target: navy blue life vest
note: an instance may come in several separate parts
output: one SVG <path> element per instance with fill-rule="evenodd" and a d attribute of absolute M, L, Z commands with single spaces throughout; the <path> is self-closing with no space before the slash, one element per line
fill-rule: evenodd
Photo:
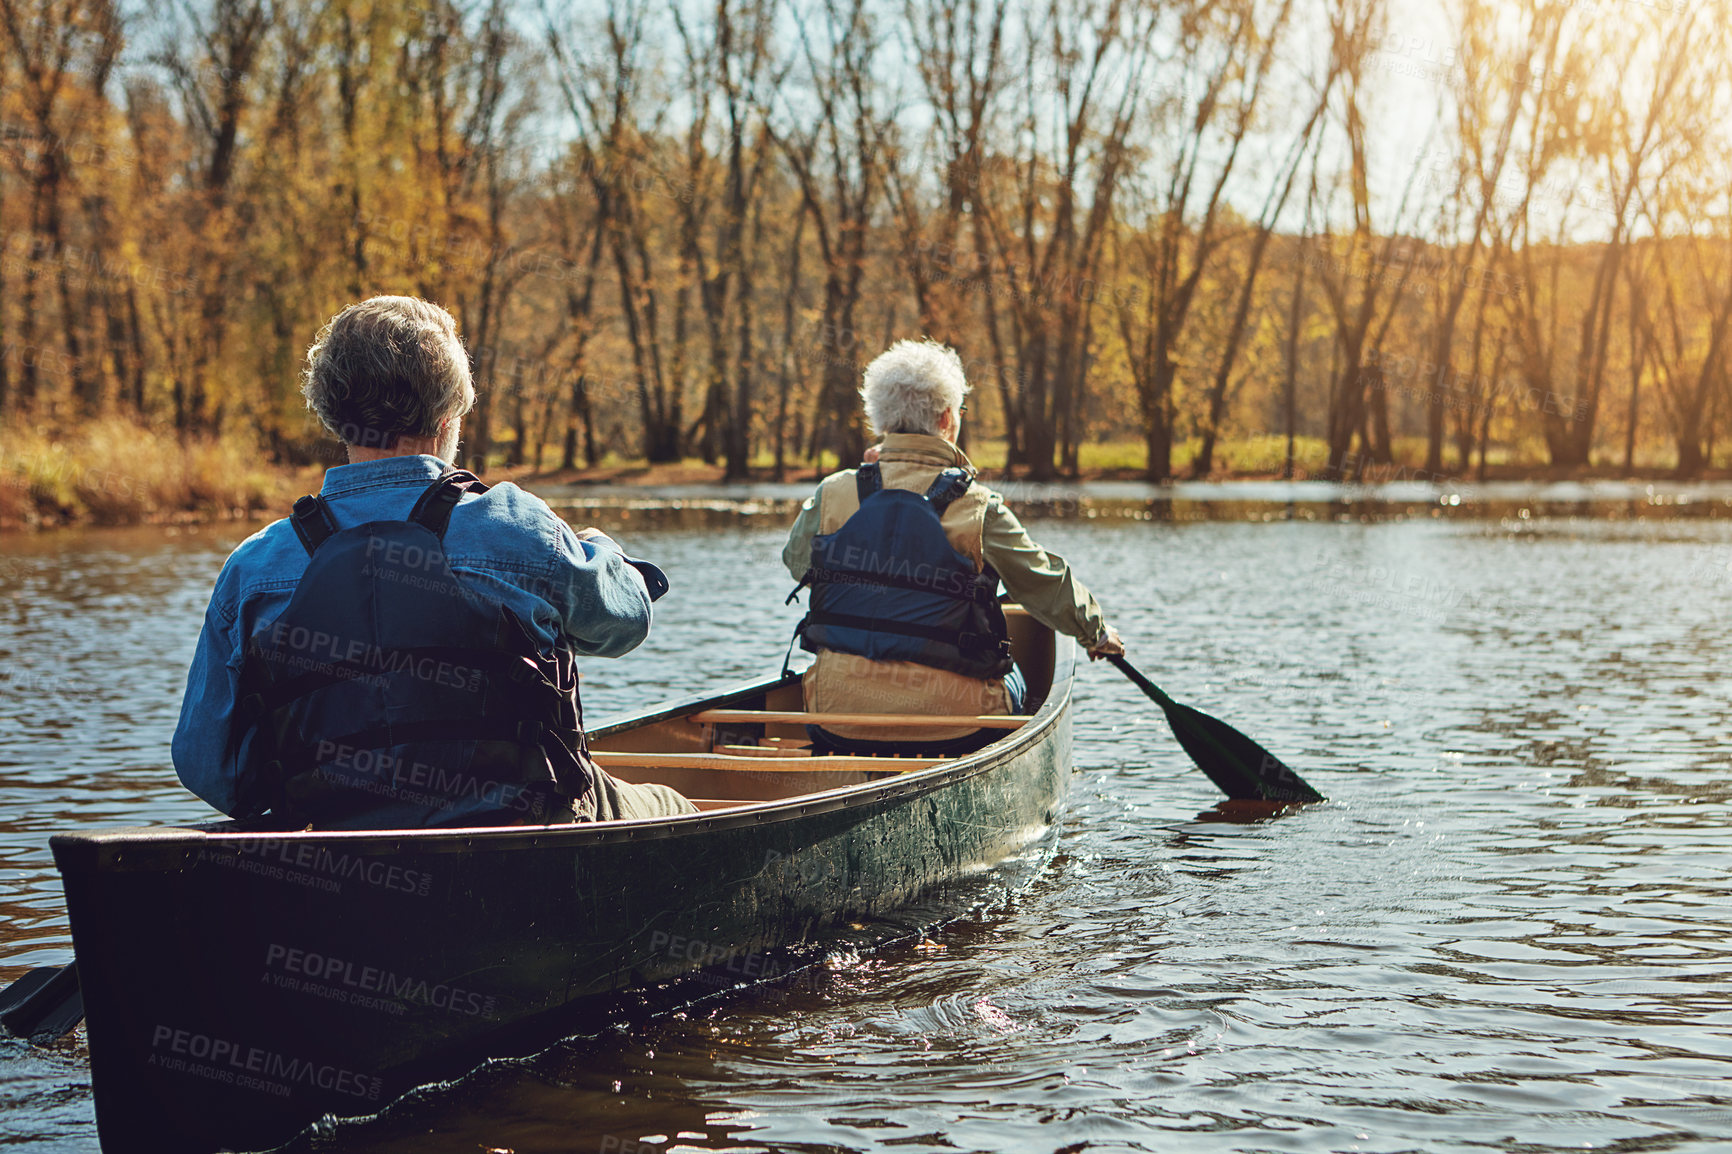
<path fill-rule="evenodd" d="M 974 562 L 951 544 L 940 520 L 946 510 L 973 482 L 962 468 L 945 469 L 926 492 L 883 487 L 879 464 L 871 462 L 857 470 L 858 508 L 837 531 L 813 538 L 811 567 L 795 590 L 811 585 L 809 611 L 795 631 L 804 650 L 830 650 L 882 661 L 908 661 L 982 679 L 1004 677 L 1013 666 L 1007 628 L 997 597 L 999 575 L 988 565 L 977 571 Z"/>
<path fill-rule="evenodd" d="M 544 659 L 527 627 L 510 610 L 460 584 L 445 558 L 441 539 L 462 493 L 487 489 L 474 475 L 449 468 L 421 496 L 405 521 L 374 521 L 339 530 L 323 498 L 308 496 L 297 501 L 291 521 L 311 559 L 286 609 L 252 633 L 242 664 L 240 707 L 255 731 L 239 784 L 239 818 L 266 814 L 297 825 L 344 829 L 526 824 L 572 819 L 572 802 L 592 788 L 594 779 L 584 740 L 572 656 L 562 650 Z"/>

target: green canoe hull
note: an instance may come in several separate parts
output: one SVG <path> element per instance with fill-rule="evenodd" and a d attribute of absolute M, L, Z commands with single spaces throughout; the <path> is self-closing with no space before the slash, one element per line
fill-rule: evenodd
<path fill-rule="evenodd" d="M 453 831 L 250 833 L 231 823 L 55 836 L 85 1003 L 98 1127 L 105 1152 L 192 1152 L 277 1145 L 324 1115 L 367 1116 L 414 1086 L 463 1074 L 484 1058 L 520 1055 L 551 1043 L 583 1008 L 607 1004 L 622 991 L 701 971 L 748 979 L 774 969 L 776 950 L 821 940 L 833 927 L 978 895 L 979 880 L 1038 856 L 1049 842 L 1071 774 L 1070 645 L 1051 658 L 1044 702 L 1032 722 L 976 754 L 924 770 L 746 808 L 639 822 Z M 705 708 L 760 709 L 784 681 L 768 681 L 642 713 L 593 731 L 596 742 Z"/>

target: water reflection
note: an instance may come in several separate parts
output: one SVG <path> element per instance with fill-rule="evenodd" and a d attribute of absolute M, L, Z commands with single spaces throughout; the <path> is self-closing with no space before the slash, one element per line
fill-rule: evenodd
<path fill-rule="evenodd" d="M 1732 919 L 1727 908 L 1732 683 L 1720 672 L 1732 644 L 1727 595 L 1732 529 L 1715 522 L 1528 521 L 1517 523 L 1042 524 L 1041 539 L 1079 564 L 1134 646 L 1131 658 L 1179 698 L 1234 724 L 1290 762 L 1332 800 L 1272 819 L 1223 821 L 1217 792 L 1178 752 L 1157 709 L 1104 665 L 1083 673 L 1075 714 L 1079 774 L 1053 862 L 1016 899 L 922 939 L 867 955 L 839 952 L 810 981 L 726 993 L 481 1075 L 317 1140 L 319 1150 L 964 1150 L 1720 1150 L 1732 1141 Z M 166 747 L 205 595 L 234 531 L 95 533 L 0 542 L 6 597 L 0 616 L 1 961 L 4 975 L 67 957 L 64 915 L 45 847 L 48 831 L 72 824 L 191 820 L 207 812 L 172 782 Z M 630 542 L 666 567 L 675 584 L 643 652 L 586 668 L 585 700 L 592 717 L 773 668 L 799 610 L 784 607 L 777 529 L 642 533 Z M 45 1054 L 0 1047 L 0 1140 L 42 1151 L 94 1148 L 78 1045 Z"/>

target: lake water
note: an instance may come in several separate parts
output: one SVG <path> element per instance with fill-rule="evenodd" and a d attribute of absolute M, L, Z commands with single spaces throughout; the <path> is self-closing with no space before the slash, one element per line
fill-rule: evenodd
<path fill-rule="evenodd" d="M 1052 861 L 1015 899 L 884 951 L 837 954 L 797 989 L 751 988 L 505 1066 L 296 1147 L 332 1151 L 875 1151 L 1705 1151 L 1732 1148 L 1732 676 L 1732 524 L 1717 520 L 1509 518 L 1486 520 L 1199 522 L 1039 521 L 1036 536 L 1076 563 L 1130 643 L 1132 659 L 1176 697 L 1241 726 L 1300 770 L 1330 801 L 1260 825 L 1199 821 L 1219 795 L 1177 748 L 1155 708 L 1105 665 L 1084 669 L 1076 691 L 1076 777 Z M 49 833 L 72 826 L 204 820 L 210 811 L 177 786 L 167 756 L 187 664 L 212 578 L 242 529 L 112 530 L 0 539 L 0 979 L 71 957 Z M 619 531 L 674 580 L 649 643 L 625 659 L 585 667 L 591 718 L 774 669 L 798 610 L 782 607 L 781 527 Z M 76 1038 L 47 1051 L 0 1042 L 0 1145 L 29 1153 L 96 1149 L 86 1053 Z"/>

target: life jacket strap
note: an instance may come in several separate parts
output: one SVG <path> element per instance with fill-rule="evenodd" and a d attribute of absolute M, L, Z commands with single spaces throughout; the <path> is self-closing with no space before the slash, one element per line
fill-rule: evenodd
<path fill-rule="evenodd" d="M 923 496 L 934 505 L 941 517 L 949 505 L 966 492 L 973 482 L 967 471 L 955 466 L 943 469 Z M 856 473 L 857 496 L 860 503 L 883 489 L 881 466 L 878 461 L 861 465 Z"/>
<path fill-rule="evenodd" d="M 934 506 L 941 518 L 952 503 L 966 492 L 972 484 L 972 479 L 965 470 L 953 466 L 943 470 L 924 494 L 925 498 Z"/>
<path fill-rule="evenodd" d="M 439 478 L 422 493 L 408 519 L 425 527 L 442 539 L 452 510 L 465 492 L 485 492 L 489 487 L 471 472 L 446 466 Z M 339 529 L 323 495 L 305 495 L 295 502 L 290 519 L 297 536 L 310 556 Z"/>
<path fill-rule="evenodd" d="M 803 587 L 824 583 L 834 585 L 869 585 L 902 589 L 946 597 L 952 600 L 989 605 L 997 604 L 996 590 L 998 581 L 997 574 L 989 568 L 970 582 L 967 591 L 961 592 L 937 587 L 933 582 L 922 582 L 912 576 L 862 571 L 842 572 L 813 566 L 785 602 L 790 604 Z"/>
<path fill-rule="evenodd" d="M 880 491 L 883 487 L 881 468 L 877 461 L 861 465 L 856 473 L 857 495 L 859 502 L 863 504 L 869 497 Z"/>
<path fill-rule="evenodd" d="M 322 543 L 338 530 L 328 505 L 322 496 L 304 495 L 295 502 L 291 516 L 291 523 L 297 535 L 310 557 Z"/>
<path fill-rule="evenodd" d="M 442 540 L 452 511 L 465 492 L 485 492 L 489 487 L 471 472 L 447 466 L 438 479 L 424 491 L 409 515 L 408 520 L 427 528 Z"/>
<path fill-rule="evenodd" d="M 369 751 L 436 741 L 483 741 L 502 742 L 537 748 L 548 755 L 555 768 L 554 781 L 557 792 L 568 798 L 578 796 L 587 786 L 587 773 L 575 753 L 552 731 L 536 720 L 491 717 L 434 720 L 389 724 L 321 741 L 318 747 L 336 750 Z M 305 765 L 317 763 L 319 759 L 314 749 L 303 745 L 280 753 L 280 762 Z"/>
<path fill-rule="evenodd" d="M 806 625 L 834 626 L 884 633 L 895 633 L 952 645 L 965 652 L 982 654 L 993 651 L 1001 656 L 1009 656 L 1011 652 L 1010 641 L 995 638 L 991 634 L 965 630 L 953 630 L 913 623 L 886 620 L 821 610 L 809 612 L 796 631 L 802 634 Z"/>
<path fill-rule="evenodd" d="M 413 677 L 423 661 L 441 662 L 467 673 L 482 672 L 515 686 L 512 692 L 514 698 L 530 687 L 547 685 L 541 672 L 523 657 L 496 651 L 454 646 L 419 646 L 372 653 L 373 660 L 337 658 L 321 661 L 318 668 L 274 682 L 243 699 L 242 706 L 258 717 L 331 685 L 404 671 Z M 254 661 L 270 662 L 268 654 L 255 654 Z"/>
<path fill-rule="evenodd" d="M 795 626 L 785 653 L 781 676 L 785 681 L 794 675 L 791 664 L 793 650 L 795 645 L 802 637 L 810 617 L 803 617 Z"/>

